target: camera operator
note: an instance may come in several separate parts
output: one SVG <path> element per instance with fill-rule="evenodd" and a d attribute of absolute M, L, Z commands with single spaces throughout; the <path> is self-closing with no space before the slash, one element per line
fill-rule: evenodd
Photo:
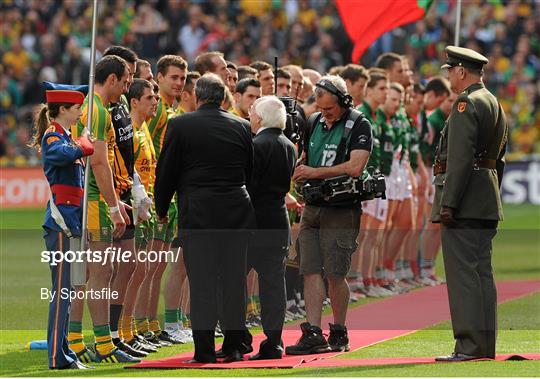
<path fill-rule="evenodd" d="M 346 315 L 349 298 L 349 288 L 345 279 L 350 267 L 352 254 L 355 250 L 362 204 L 356 200 L 333 202 L 331 198 L 315 204 L 307 204 L 302 215 L 299 237 L 300 252 L 300 270 L 304 277 L 304 286 L 307 321 L 301 324 L 302 336 L 296 345 L 288 346 L 286 350 L 287 355 L 298 355 L 349 350 L 347 330 L 345 326 Z M 372 144 L 371 124 L 361 112 L 352 109 L 352 99 L 347 93 L 347 88 L 343 79 L 337 76 L 329 75 L 320 79 L 316 84 L 315 94 L 318 109 L 322 112 L 315 112 L 308 121 L 304 140 L 306 148 L 301 162 L 294 172 L 293 179 L 298 182 L 307 182 L 341 176 L 358 177 L 362 172 L 370 155 Z M 327 342 L 321 331 L 321 316 L 325 290 L 323 275 L 327 278 L 334 320 L 334 324 L 330 324 L 330 334 Z"/>
<path fill-rule="evenodd" d="M 248 251 L 248 268 L 252 267 L 258 272 L 262 326 L 267 339 L 261 342 L 259 353 L 249 359 L 251 360 L 266 359 L 278 359 L 282 357 L 281 335 L 285 316 L 286 301 L 285 284 L 285 262 L 290 242 L 290 229 L 285 197 L 290 188 L 291 178 L 295 168 L 297 156 L 294 144 L 287 139 L 283 133 L 286 121 L 286 112 L 284 104 L 275 96 L 265 96 L 255 101 L 250 111 L 251 130 L 255 135 L 253 141 L 255 158 L 252 179 L 247 188 L 255 210 L 257 231 Z"/>

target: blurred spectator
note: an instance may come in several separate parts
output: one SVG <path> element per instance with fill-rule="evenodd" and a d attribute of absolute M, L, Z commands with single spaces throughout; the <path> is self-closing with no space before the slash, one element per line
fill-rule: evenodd
<path fill-rule="evenodd" d="M 195 5 L 190 8 L 188 22 L 184 26 L 180 28 L 180 32 L 178 38 L 180 44 L 188 62 L 192 62 L 196 56 L 200 45 L 205 35 L 205 31 L 202 25 L 202 20 L 203 14 L 201 8 L 197 5 Z"/>

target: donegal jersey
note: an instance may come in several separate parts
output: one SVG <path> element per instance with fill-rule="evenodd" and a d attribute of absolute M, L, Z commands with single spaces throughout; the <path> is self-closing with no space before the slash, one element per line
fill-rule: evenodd
<path fill-rule="evenodd" d="M 107 143 L 107 158 L 110 166 L 114 166 L 115 153 L 114 155 L 116 140 L 115 131 L 112 124 L 112 118 L 103 101 L 97 93 L 94 93 L 91 130 L 91 134 L 94 139 L 99 141 L 103 141 Z M 78 122 L 72 129 L 72 136 L 75 138 L 80 136 L 87 124 L 88 116 L 88 95 L 83 104 L 82 115 Z M 88 198 L 91 201 L 100 200 L 101 195 L 91 166 L 89 171 Z"/>
<path fill-rule="evenodd" d="M 373 145 L 371 154 L 365 168 L 372 167 L 376 169 L 380 168 L 381 150 L 380 138 L 381 134 L 381 130 L 380 123 L 378 119 L 376 110 L 372 110 L 369 104 L 364 101 L 357 109 L 364 113 L 364 114 L 369 121 L 371 125 L 372 129 L 372 135 Z"/>
<path fill-rule="evenodd" d="M 119 195 L 124 194 L 131 189 L 133 185 L 134 163 L 133 128 L 131 117 L 124 98 L 118 103 L 112 104 L 109 109 L 111 115 L 116 137 L 115 152 L 115 157 L 113 169 L 113 181 L 116 193 Z"/>
<path fill-rule="evenodd" d="M 154 147 L 152 141 L 146 122 L 141 125 L 134 124 L 135 128 L 134 136 L 133 140 L 134 144 L 134 148 L 135 168 L 140 177 L 142 183 L 149 194 L 153 193 L 153 188 L 155 180 L 155 169 L 157 161 L 156 160 Z"/>
<path fill-rule="evenodd" d="M 172 116 L 174 112 L 172 105 L 167 104 L 164 99 L 160 96 L 157 107 L 156 114 L 148 123 L 148 127 L 152 140 L 154 148 L 156 155 L 156 159 L 159 159 L 165 136 L 167 128 L 168 122 L 168 118 Z"/>

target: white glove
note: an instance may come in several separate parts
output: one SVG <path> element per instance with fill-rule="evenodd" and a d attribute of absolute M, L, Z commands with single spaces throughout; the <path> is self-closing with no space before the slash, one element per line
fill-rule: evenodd
<path fill-rule="evenodd" d="M 141 183 L 139 175 L 136 172 L 134 175 L 134 183 L 131 191 L 132 193 L 134 213 L 135 219 L 148 220 L 151 216 L 150 212 L 152 201 L 148 196 L 144 187 Z"/>
<path fill-rule="evenodd" d="M 150 212 L 152 205 L 152 199 L 147 196 L 146 196 L 139 204 L 137 211 L 138 212 L 138 216 L 141 220 L 145 221 L 151 218 L 151 212 Z"/>

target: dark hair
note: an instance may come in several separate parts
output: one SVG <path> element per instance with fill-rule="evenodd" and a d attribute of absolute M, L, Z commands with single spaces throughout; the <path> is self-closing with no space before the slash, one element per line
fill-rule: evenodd
<path fill-rule="evenodd" d="M 309 96 L 304 103 L 305 104 L 309 105 L 314 103 L 316 100 L 316 98 L 314 94 L 313 94 Z"/>
<path fill-rule="evenodd" d="M 139 59 L 137 59 L 136 69 L 135 74 L 135 78 L 140 78 L 142 68 L 145 67 L 150 67 L 151 65 L 147 60 Z"/>
<path fill-rule="evenodd" d="M 166 75 L 168 70 L 169 66 L 173 66 L 183 70 L 187 69 L 188 66 L 186 61 L 181 57 L 177 55 L 165 55 L 160 58 L 157 63 L 157 72 L 163 74 L 161 75 Z"/>
<path fill-rule="evenodd" d="M 262 61 L 254 61 L 256 62 L 252 62 L 249 66 L 257 70 L 258 72 L 270 69 L 272 69 L 272 67 L 269 63 Z"/>
<path fill-rule="evenodd" d="M 375 87 L 378 82 L 382 80 L 388 81 L 388 78 L 385 71 L 380 69 L 373 68 L 368 71 L 368 79 L 366 84 L 367 88 L 371 88 Z"/>
<path fill-rule="evenodd" d="M 451 92 L 449 83 L 447 79 L 443 77 L 439 76 L 435 76 L 428 81 L 425 87 L 425 93 L 432 91 L 434 92 L 436 96 L 440 96 L 445 95 L 449 96 Z"/>
<path fill-rule="evenodd" d="M 217 56 L 220 57 L 224 57 L 223 53 L 216 51 L 206 52 L 199 55 L 195 58 L 194 65 L 195 71 L 198 71 L 202 75 L 208 72 L 213 72 L 216 67 L 212 59 Z"/>
<path fill-rule="evenodd" d="M 341 73 L 345 68 L 345 66 L 339 65 L 338 66 L 334 66 L 329 69 L 328 71 L 328 75 L 340 75 Z"/>
<path fill-rule="evenodd" d="M 257 70 L 249 66 L 244 65 L 242 66 L 238 66 L 237 73 L 238 71 L 238 79 L 239 81 L 245 78 L 249 78 L 251 76 L 256 77 L 257 73 L 258 73 Z"/>
<path fill-rule="evenodd" d="M 225 91 L 226 87 L 220 77 L 215 74 L 211 73 L 207 73 L 197 80 L 195 87 L 196 98 L 199 102 L 204 103 L 213 103 L 219 105 L 222 103 L 225 97 Z"/>
<path fill-rule="evenodd" d="M 187 74 L 184 87 L 182 92 L 192 92 L 195 86 L 195 82 L 201 77 L 200 73 L 196 71 L 191 71 Z"/>
<path fill-rule="evenodd" d="M 394 90 L 402 94 L 406 93 L 405 92 L 405 90 L 402 84 L 395 82 L 391 82 L 389 88 L 390 89 Z"/>
<path fill-rule="evenodd" d="M 281 68 L 280 67 L 277 71 L 277 78 L 283 78 L 291 80 L 291 74 L 287 71 Z"/>
<path fill-rule="evenodd" d="M 260 82 L 256 79 L 250 78 L 244 78 L 238 82 L 235 89 L 235 93 L 237 93 L 244 94 L 248 87 L 251 86 L 255 87 L 260 88 L 261 86 Z"/>
<path fill-rule="evenodd" d="M 114 45 L 109 47 L 108 47 L 103 54 L 103 56 L 115 55 L 120 57 L 124 59 L 125 61 L 129 63 L 134 64 L 136 63 L 138 58 L 135 52 L 132 50 L 122 46 Z"/>
<path fill-rule="evenodd" d="M 368 80 L 369 78 L 367 71 L 363 66 L 351 63 L 345 66 L 344 68 L 339 74 L 344 80 L 348 80 L 353 84 L 357 82 L 361 78 Z"/>
<path fill-rule="evenodd" d="M 76 104 L 73 103 L 50 103 L 46 104 L 42 104 L 40 108 L 36 113 L 34 117 L 34 132 L 31 140 L 28 146 L 36 149 L 41 152 L 41 143 L 44 135 L 46 131 L 50 125 L 50 118 L 55 118 L 59 115 L 60 107 L 64 106 L 67 110 Z"/>
<path fill-rule="evenodd" d="M 237 65 L 230 61 L 226 61 L 227 67 L 227 68 L 232 69 L 236 71 L 238 70 L 238 69 Z"/>
<path fill-rule="evenodd" d="M 144 89 L 146 88 L 153 89 L 152 83 L 149 81 L 145 79 L 136 78 L 133 82 L 129 89 L 129 90 L 126 96 L 127 98 L 128 104 L 132 105 L 131 104 L 131 99 L 135 99 L 140 100 L 144 93 Z"/>
<path fill-rule="evenodd" d="M 104 84 L 109 76 L 113 73 L 119 80 L 124 74 L 127 69 L 127 65 L 126 61 L 122 58 L 118 56 L 114 55 L 109 55 L 100 59 L 100 61 L 96 64 L 95 73 L 95 83 L 100 84 Z"/>
<path fill-rule="evenodd" d="M 425 88 L 422 84 L 418 83 L 414 83 L 413 88 L 413 92 L 416 94 L 422 94 L 422 96 L 425 92 Z"/>
<path fill-rule="evenodd" d="M 381 68 L 387 70 L 392 68 L 395 62 L 401 62 L 402 60 L 401 56 L 395 53 L 389 52 L 380 55 L 377 59 L 375 65 L 376 67 Z"/>

